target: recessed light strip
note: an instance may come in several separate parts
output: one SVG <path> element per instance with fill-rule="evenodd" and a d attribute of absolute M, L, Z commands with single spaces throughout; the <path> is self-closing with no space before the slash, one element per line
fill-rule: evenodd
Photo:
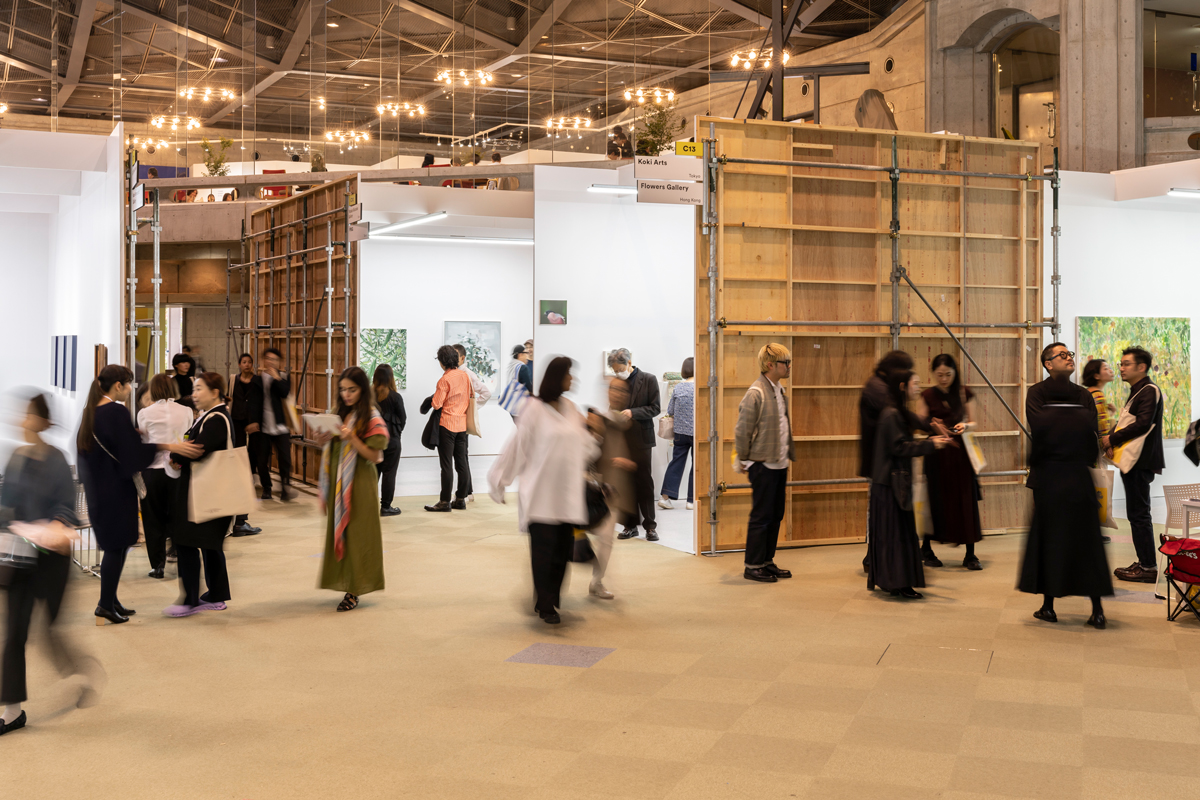
<path fill-rule="evenodd" d="M 409 235 L 387 236 L 378 237 L 374 231 L 369 238 L 378 238 L 390 241 L 401 241 L 455 243 L 479 243 L 521 245 L 533 245 L 535 241 L 531 238 L 512 238 L 457 236 L 431 236 Z"/>
<path fill-rule="evenodd" d="M 376 229 L 369 230 L 371 235 L 381 235 L 405 228 L 445 218 L 449 215 L 446 211 L 439 211 L 394 223 L 388 224 Z"/>
<path fill-rule="evenodd" d="M 1168 196 L 1177 197 L 1182 197 L 1194 199 L 1200 199 L 1200 189 L 1188 188 L 1172 188 L 1167 192 Z"/>
<path fill-rule="evenodd" d="M 600 193 L 618 195 L 635 195 L 639 192 L 636 186 L 593 184 L 586 191 L 594 193 Z"/>

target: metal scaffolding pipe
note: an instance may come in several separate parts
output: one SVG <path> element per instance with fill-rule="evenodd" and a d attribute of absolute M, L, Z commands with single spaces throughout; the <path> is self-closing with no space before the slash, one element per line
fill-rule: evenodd
<path fill-rule="evenodd" d="M 921 322 L 859 321 L 818 321 L 796 320 L 725 320 L 722 327 L 759 326 L 777 326 L 792 327 L 796 326 L 829 327 L 890 327 L 894 325 L 907 328 L 930 327 L 943 327 L 937 321 Z M 950 323 L 951 327 L 979 329 L 996 328 L 1040 328 L 1053 327 L 1053 322 L 1029 322 L 1020 323 Z"/>
<path fill-rule="evenodd" d="M 870 165 L 759 159 L 748 159 L 719 156 L 718 161 L 722 164 L 739 164 L 783 166 L 874 172 L 891 172 L 893 167 Z M 1050 181 L 1052 177 L 1017 173 L 989 173 L 943 170 L 929 170 L 913 168 L 897 168 L 900 174 L 922 174 L 959 177 L 969 177 L 1022 180 L 1027 181 Z M 933 184 L 935 185 L 958 186 L 958 184 Z"/>
<path fill-rule="evenodd" d="M 1052 325 L 1052 337 L 1057 341 L 1061 334 L 1061 326 L 1059 316 L 1059 290 L 1061 279 L 1059 272 L 1059 240 L 1060 236 L 1059 215 L 1059 192 L 1061 184 L 1059 168 L 1059 149 L 1055 147 L 1053 153 L 1054 166 L 1051 183 L 1053 208 L 1052 231 L 1053 254 L 1052 275 L 1053 310 Z"/>
<path fill-rule="evenodd" d="M 891 243 L 892 269 L 890 277 L 892 314 L 891 337 L 891 350 L 899 350 L 900 324 L 899 273 L 900 265 L 899 242 L 899 202 L 898 198 L 899 172 L 897 135 L 892 137 L 892 168 L 890 172 L 891 196 L 891 217 L 889 231 Z"/>
<path fill-rule="evenodd" d="M 709 251 L 708 259 L 709 313 L 708 335 L 709 339 L 709 365 L 708 388 L 709 414 L 709 445 L 710 475 L 709 496 L 710 556 L 717 556 L 716 546 L 718 519 L 717 515 L 719 446 L 717 406 L 719 402 L 717 368 L 716 369 L 718 332 L 717 319 L 717 257 L 716 248 L 717 226 L 716 197 L 717 163 L 713 156 L 715 144 L 715 123 L 709 122 L 709 137 L 703 141 L 706 216 L 703 223 L 707 226 Z"/>
<path fill-rule="evenodd" d="M 327 260 L 326 302 L 327 306 L 326 314 L 327 318 L 326 331 L 326 378 L 327 390 L 326 399 L 327 407 L 334 407 L 332 398 L 333 378 L 332 360 L 333 328 L 332 316 L 333 306 L 333 256 L 332 221 L 327 221 L 327 243 L 325 247 Z"/>
<path fill-rule="evenodd" d="M 151 374 L 158 374 L 166 369 L 162 362 L 161 343 L 162 332 L 160 319 L 161 305 L 161 296 L 160 287 L 162 282 L 161 275 L 160 245 L 161 231 L 159 192 L 156 188 L 153 192 L 153 213 L 151 230 L 153 235 L 153 311 L 151 333 L 151 355 L 147 362 L 152 364 Z"/>

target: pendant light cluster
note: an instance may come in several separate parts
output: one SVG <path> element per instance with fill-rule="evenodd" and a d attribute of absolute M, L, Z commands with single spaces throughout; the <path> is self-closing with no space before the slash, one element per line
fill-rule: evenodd
<path fill-rule="evenodd" d="M 655 103 L 670 102 L 674 102 L 675 94 L 673 90 L 667 90 L 659 87 L 647 88 L 641 87 L 635 90 L 626 89 L 624 93 L 625 100 L 630 101 L 636 99 L 639 104 L 643 104 L 649 99 L 653 98 Z"/>
<path fill-rule="evenodd" d="M 408 117 L 423 116 L 426 114 L 425 106 L 421 104 L 411 104 L 407 102 L 401 103 L 388 103 L 377 105 L 377 112 L 382 116 L 389 112 L 394 117 L 398 117 L 401 112 L 406 112 Z"/>
<path fill-rule="evenodd" d="M 435 80 L 440 83 L 444 83 L 448 86 L 452 86 L 461 81 L 463 86 L 470 86 L 474 83 L 484 86 L 495 81 L 494 74 L 480 70 L 469 71 L 461 68 L 456 75 L 448 68 L 437 73 Z"/>
<path fill-rule="evenodd" d="M 236 92 L 226 89 L 215 90 L 208 88 L 201 89 L 197 87 L 190 87 L 180 91 L 179 96 L 188 100 L 195 99 L 198 94 L 200 100 L 206 102 L 216 99 L 225 100 L 232 100 L 236 98 Z"/>
<path fill-rule="evenodd" d="M 547 130 L 564 130 L 569 128 L 573 129 L 590 128 L 592 121 L 590 118 L 573 117 L 574 118 L 560 117 L 556 120 L 553 118 L 548 118 L 546 124 Z"/>
<path fill-rule="evenodd" d="M 765 70 L 770 69 L 774 55 L 773 48 L 767 48 L 760 51 L 752 49 L 747 52 L 737 52 L 731 58 L 731 65 L 736 68 L 740 66 L 746 70 L 760 69 Z M 790 59 L 790 54 L 786 51 L 782 52 L 782 62 L 785 66 Z"/>
<path fill-rule="evenodd" d="M 355 130 L 337 130 L 335 131 L 327 131 L 325 135 L 326 139 L 331 142 L 336 141 L 341 145 L 349 145 L 353 146 L 370 140 L 368 132 L 359 132 Z"/>
<path fill-rule="evenodd" d="M 168 122 L 172 131 L 176 131 L 182 123 L 186 125 L 186 130 L 190 130 L 201 127 L 200 121 L 193 117 L 188 117 L 185 123 L 177 116 L 173 117 L 168 121 L 164 115 L 160 115 L 150 119 L 150 123 L 154 128 L 162 129 Z"/>

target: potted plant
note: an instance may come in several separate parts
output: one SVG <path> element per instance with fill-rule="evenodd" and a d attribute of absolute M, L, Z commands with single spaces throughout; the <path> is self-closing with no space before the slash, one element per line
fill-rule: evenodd
<path fill-rule="evenodd" d="M 206 138 L 202 138 L 201 147 L 204 153 L 204 162 L 208 176 L 227 176 L 230 171 L 230 166 L 227 162 L 227 150 L 234 144 L 231 139 L 221 136 L 219 140 L 219 150 Z"/>
<path fill-rule="evenodd" d="M 637 147 L 636 152 L 640 155 L 659 155 L 663 150 L 674 142 L 678 133 L 684 129 L 686 122 L 676 114 L 674 104 L 664 102 L 644 105 L 635 136 Z"/>

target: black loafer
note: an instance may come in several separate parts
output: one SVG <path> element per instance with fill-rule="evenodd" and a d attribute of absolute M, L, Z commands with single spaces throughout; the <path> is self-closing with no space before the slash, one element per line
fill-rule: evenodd
<path fill-rule="evenodd" d="M 250 526 L 247 522 L 234 527 L 231 535 L 234 537 L 241 537 L 255 535 L 261 533 L 262 529 L 259 527 Z"/>
<path fill-rule="evenodd" d="M 638 537 L 638 533 L 636 528 L 627 528 L 617 535 L 617 538 L 621 540 L 625 540 Z"/>
<path fill-rule="evenodd" d="M 96 625 L 103 625 L 106 621 L 113 624 L 118 624 L 128 622 L 129 618 L 113 611 L 108 610 L 101 607 L 97 606 L 94 613 L 96 620 Z"/>
<path fill-rule="evenodd" d="M 466 510 L 466 503 L 465 499 L 455 499 L 450 505 L 450 508 L 454 510 Z"/>
<path fill-rule="evenodd" d="M 924 566 L 931 567 L 942 567 L 944 563 L 931 552 L 923 552 L 922 555 Z"/>
<path fill-rule="evenodd" d="M 27 715 L 25 711 L 22 711 L 18 717 L 10 723 L 4 723 L 0 720 L 0 735 L 25 727 L 27 719 Z"/>
<path fill-rule="evenodd" d="M 762 567 L 757 568 L 746 568 L 744 571 L 744 578 L 750 580 L 760 582 L 777 582 L 777 577 Z"/>
<path fill-rule="evenodd" d="M 911 588 L 904 588 L 893 593 L 896 595 L 905 599 L 919 599 L 923 598 L 923 594 L 920 593 Z"/>
<path fill-rule="evenodd" d="M 1091 615 L 1087 621 L 1087 624 L 1099 630 L 1104 630 L 1106 627 L 1106 616 L 1102 613 Z"/>
<path fill-rule="evenodd" d="M 444 512 L 449 513 L 451 510 L 451 506 L 449 502 L 441 501 L 433 505 L 427 505 L 423 508 L 428 512 Z"/>
<path fill-rule="evenodd" d="M 557 611 L 552 611 L 548 613 L 539 613 L 540 618 L 547 624 L 561 624 L 561 618 Z"/>
<path fill-rule="evenodd" d="M 119 603 L 115 603 L 115 611 L 122 616 L 127 617 L 135 615 L 136 611 L 132 609 L 128 609 L 124 607 Z"/>
<path fill-rule="evenodd" d="M 780 568 L 772 562 L 764 565 L 763 569 L 778 579 L 788 579 L 792 578 L 792 573 L 788 570 L 782 569 Z"/>
<path fill-rule="evenodd" d="M 1046 622 L 1055 623 L 1057 622 L 1057 618 L 1056 614 L 1053 610 L 1039 609 L 1033 613 L 1033 617 Z"/>
<path fill-rule="evenodd" d="M 385 507 L 387 508 L 382 508 L 380 513 L 382 517 L 393 516 L 399 515 L 403 512 L 397 507 Z"/>
<path fill-rule="evenodd" d="M 151 570 L 147 576 L 155 579 L 164 579 L 164 569 L 160 567 Z"/>
<path fill-rule="evenodd" d="M 659 536 L 655 530 L 648 530 L 646 533 L 646 540 L 651 542 L 655 542 L 659 541 Z"/>
<path fill-rule="evenodd" d="M 967 570 L 976 571 L 983 570 L 982 566 L 977 557 L 971 557 L 963 560 L 963 565 Z"/>

